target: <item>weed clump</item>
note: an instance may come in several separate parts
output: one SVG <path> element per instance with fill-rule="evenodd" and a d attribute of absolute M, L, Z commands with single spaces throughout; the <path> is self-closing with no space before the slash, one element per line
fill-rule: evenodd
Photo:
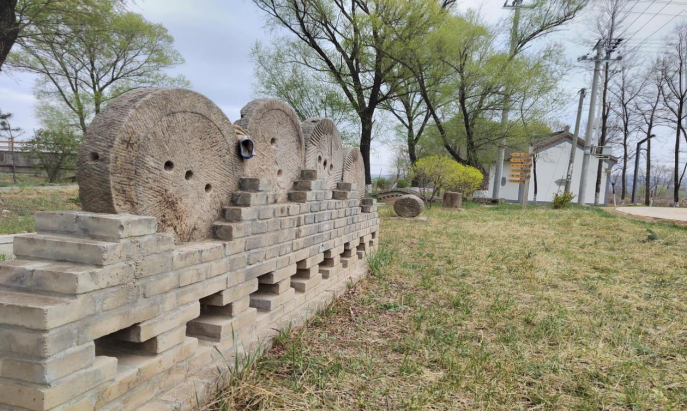
<path fill-rule="evenodd" d="M 571 192 L 565 192 L 561 193 L 556 193 L 553 200 L 553 209 L 561 209 L 568 208 L 573 200 L 574 196 Z"/>

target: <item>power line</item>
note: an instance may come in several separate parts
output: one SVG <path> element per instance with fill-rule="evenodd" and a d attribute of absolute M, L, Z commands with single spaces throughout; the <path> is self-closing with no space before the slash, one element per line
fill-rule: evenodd
<path fill-rule="evenodd" d="M 649 20 L 636 31 L 626 40 L 628 40 L 632 39 L 635 36 L 655 18 L 657 16 L 652 16 Z M 671 0 L 669 0 L 668 3 L 665 4 L 661 10 L 659 10 L 659 13 L 665 9 L 670 3 L 671 5 Z"/>
<path fill-rule="evenodd" d="M 630 53 L 634 51 L 646 41 L 661 30 L 676 18 L 681 15 L 684 11 L 685 10 L 681 11 L 663 25 L 658 29 L 648 36 L 641 42 L 636 46 L 629 51 L 628 53 Z"/>

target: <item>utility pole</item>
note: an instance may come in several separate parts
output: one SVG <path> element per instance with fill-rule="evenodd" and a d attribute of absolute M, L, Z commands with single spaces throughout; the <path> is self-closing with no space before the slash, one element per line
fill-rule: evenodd
<path fill-rule="evenodd" d="M 501 122 L 501 129 L 503 136 L 499 144 L 498 157 L 495 169 L 494 183 L 491 197 L 496 199 L 500 198 L 500 190 L 503 173 L 503 168 L 505 157 L 505 151 L 507 143 L 506 132 L 509 114 L 508 113 L 510 101 L 510 96 L 507 90 L 505 93 Z M 514 10 L 510 39 L 509 57 L 513 57 L 517 43 L 517 36 L 520 17 L 520 9 L 525 8 L 531 8 L 534 6 L 527 6 L 522 4 L 523 0 L 513 0 L 509 7 L 507 0 L 504 4 L 503 8 Z"/>
<path fill-rule="evenodd" d="M 655 134 L 651 134 L 651 135 L 639 141 L 636 146 L 635 159 L 633 182 L 631 201 L 631 204 L 635 204 L 636 200 L 636 194 L 639 162 L 641 146 L 644 142 L 650 141 L 651 138 L 655 137 Z M 646 190 L 649 191 L 649 187 L 647 184 Z"/>
<path fill-rule="evenodd" d="M 586 89 L 582 88 L 579 93 L 580 95 L 577 114 L 576 121 L 570 155 L 568 169 L 566 177 L 565 188 L 564 192 L 571 192 L 571 184 L 573 176 L 574 167 L 579 131 L 584 100 L 586 93 Z"/>
<path fill-rule="evenodd" d="M 595 64 L 593 76 L 592 87 L 587 125 L 586 126 L 586 131 L 584 153 L 581 174 L 581 178 L 578 196 L 578 204 L 585 205 L 585 197 L 591 152 L 591 140 L 593 131 L 595 110 L 598 84 L 599 82 L 599 76 L 602 58 L 602 42 L 600 39 L 595 46 L 596 54 L 593 60 Z M 584 56 L 577 60 L 587 60 L 587 56 Z"/>

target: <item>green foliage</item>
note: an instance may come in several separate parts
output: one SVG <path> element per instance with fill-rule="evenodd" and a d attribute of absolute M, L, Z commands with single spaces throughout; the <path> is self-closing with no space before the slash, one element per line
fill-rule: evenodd
<path fill-rule="evenodd" d="M 574 197 L 575 197 L 573 193 L 569 192 L 565 192 L 561 193 L 555 193 L 553 201 L 553 209 L 563 209 L 569 207 Z"/>
<path fill-rule="evenodd" d="M 388 179 L 383 177 L 379 177 L 374 179 L 373 180 L 373 186 L 378 190 L 386 190 L 390 188 L 392 182 Z"/>
<path fill-rule="evenodd" d="M 415 176 L 423 187 L 432 186 L 431 197 L 427 200 L 430 205 L 438 194 L 443 190 L 451 190 L 460 191 L 466 195 L 470 194 L 479 188 L 483 179 L 482 173 L 474 167 L 466 166 L 446 157 L 440 156 L 430 156 L 418 160 L 413 170 Z"/>
<path fill-rule="evenodd" d="M 42 167 L 46 172 L 48 177 L 48 181 L 52 183 L 58 181 L 64 169 L 71 169 L 75 167 L 76 157 L 81 140 L 81 135 L 69 129 L 53 130 L 40 129 L 35 132 L 34 136 L 27 144 L 27 148 L 31 156 L 38 159 Z"/>
<path fill-rule="evenodd" d="M 11 69 L 37 74 L 35 92 L 39 100 L 38 110 L 52 112 L 45 115 L 49 120 L 44 122 L 44 127 L 54 128 L 54 117 L 62 117 L 60 127 L 78 127 L 84 134 L 93 116 L 101 111 L 109 101 L 132 89 L 151 86 L 186 87 L 190 84 L 183 76 L 169 76 L 163 71 L 184 62 L 183 57 L 173 48 L 173 38 L 164 26 L 146 21 L 140 14 L 125 11 L 118 0 L 65 0 L 60 2 L 60 10 L 50 16 L 52 23 L 51 30 L 45 32 L 43 27 L 30 25 L 25 28 L 18 44 L 10 55 L 7 64 Z"/>
<path fill-rule="evenodd" d="M 650 229 L 647 229 L 647 241 L 653 241 L 658 240 L 659 237 L 657 233 L 654 231 Z"/>
<path fill-rule="evenodd" d="M 331 82 L 326 74 L 315 72 L 289 58 L 289 43 L 282 39 L 276 39 L 271 47 L 267 47 L 258 41 L 253 47 L 250 54 L 254 66 L 254 75 L 257 81 L 253 85 L 254 92 L 259 96 L 279 99 L 288 103 L 294 110 L 300 119 L 306 119 L 312 117 L 325 117 L 331 119 L 337 126 L 344 144 L 351 145 L 359 145 L 358 136 L 360 128 L 359 119 L 355 111 L 340 88 Z"/>
<path fill-rule="evenodd" d="M 397 183 L 397 188 L 407 188 L 411 187 L 411 182 L 406 179 L 399 179 Z"/>

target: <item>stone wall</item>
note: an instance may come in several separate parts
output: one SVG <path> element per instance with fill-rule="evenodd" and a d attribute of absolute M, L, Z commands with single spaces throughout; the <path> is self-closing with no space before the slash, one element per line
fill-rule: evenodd
<path fill-rule="evenodd" d="M 70 212 L 40 212 L 35 215 L 37 233 L 15 237 L 13 248 L 17 259 L 0 263 L 0 377 L 0 409 L 63 410 L 189 409 L 222 383 L 234 357 L 268 344 L 279 329 L 302 322 L 366 274 L 365 257 L 377 247 L 379 222 L 374 201 L 360 197 L 361 187 L 352 182 L 334 181 L 321 170 L 303 168 L 287 190 L 259 167 L 253 176 L 238 177 L 229 197 L 221 201 L 207 238 L 183 242 L 174 227 L 187 227 L 188 221 L 205 222 L 192 215 L 177 215 L 181 226 L 160 226 L 161 216 L 169 217 L 169 210 L 152 217 L 128 213 Z M 214 214 L 208 203 L 198 212 Z M 174 129 L 164 137 L 174 139 Z"/>

